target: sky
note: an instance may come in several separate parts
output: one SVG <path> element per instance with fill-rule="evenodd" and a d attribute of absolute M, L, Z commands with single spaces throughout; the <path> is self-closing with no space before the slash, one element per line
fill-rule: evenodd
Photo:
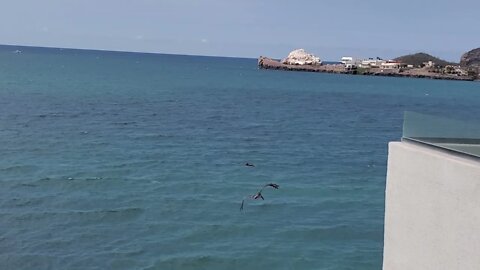
<path fill-rule="evenodd" d="M 381 0 L 220 0 L 0 0 L 0 44 L 93 49 L 239 57 L 255 58 L 262 55 L 281 59 L 294 49 L 303 48 L 327 61 L 335 61 L 343 56 L 392 58 L 409 53 L 426 52 L 450 61 L 457 61 L 464 52 L 480 46 L 480 0 L 405 0 L 401 1 Z"/>

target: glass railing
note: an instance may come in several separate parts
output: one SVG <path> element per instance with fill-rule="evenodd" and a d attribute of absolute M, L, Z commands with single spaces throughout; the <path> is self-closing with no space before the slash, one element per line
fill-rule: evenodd
<path fill-rule="evenodd" d="M 404 118 L 403 133 L 402 140 L 413 141 L 441 148 L 475 157 L 480 158 L 480 123 L 476 122 L 467 122 L 428 115 L 412 112 L 405 112 Z"/>

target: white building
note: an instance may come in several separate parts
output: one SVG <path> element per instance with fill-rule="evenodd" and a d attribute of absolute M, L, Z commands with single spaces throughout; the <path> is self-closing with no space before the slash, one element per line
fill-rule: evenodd
<path fill-rule="evenodd" d="M 381 69 L 390 70 L 395 69 L 406 68 L 407 66 L 408 65 L 403 63 L 392 61 L 388 61 L 386 62 L 381 64 L 380 67 Z"/>
<path fill-rule="evenodd" d="M 345 69 L 356 69 L 359 65 L 360 67 L 361 61 L 353 57 L 347 56 L 343 57 L 342 57 L 340 62 L 345 65 Z"/>
<path fill-rule="evenodd" d="M 386 61 L 381 59 L 376 58 L 378 59 L 368 58 L 370 59 L 365 59 L 361 61 L 360 67 L 365 68 L 379 68 L 384 63 L 386 63 Z"/>
<path fill-rule="evenodd" d="M 436 66 L 434 65 L 436 64 L 432 61 L 427 61 L 429 62 L 424 62 L 423 65 L 428 68 Z"/>
<path fill-rule="evenodd" d="M 345 56 L 343 57 L 342 57 L 340 62 L 343 64 L 352 63 L 356 62 L 355 61 L 355 59 L 353 57 Z"/>

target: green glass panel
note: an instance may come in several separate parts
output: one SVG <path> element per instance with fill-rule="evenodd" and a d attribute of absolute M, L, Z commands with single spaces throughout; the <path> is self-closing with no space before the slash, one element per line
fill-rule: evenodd
<path fill-rule="evenodd" d="M 407 140 L 414 141 L 442 148 L 476 157 L 480 157 L 480 124 L 477 122 L 457 120 L 417 113 L 415 112 L 405 112 L 404 118 L 403 133 L 402 139 Z"/>

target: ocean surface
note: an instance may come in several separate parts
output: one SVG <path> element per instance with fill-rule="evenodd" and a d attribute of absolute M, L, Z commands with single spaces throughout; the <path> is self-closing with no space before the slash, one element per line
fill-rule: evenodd
<path fill-rule="evenodd" d="M 384 198 L 388 142 L 401 139 L 403 114 L 406 110 L 460 119 L 476 119 L 480 114 L 480 83 L 257 70 L 256 59 L 243 59 L 33 48 L 20 48 L 21 53 L 12 53 L 18 48 L 2 46 L 0 54 L 0 269 L 145 269 L 382 269 Z M 242 199 L 269 182 L 279 183 L 280 189 L 264 189 L 264 201 L 246 200 L 244 213 L 238 211 Z M 245 167 L 245 162 L 253 163 L 257 167 Z"/>

